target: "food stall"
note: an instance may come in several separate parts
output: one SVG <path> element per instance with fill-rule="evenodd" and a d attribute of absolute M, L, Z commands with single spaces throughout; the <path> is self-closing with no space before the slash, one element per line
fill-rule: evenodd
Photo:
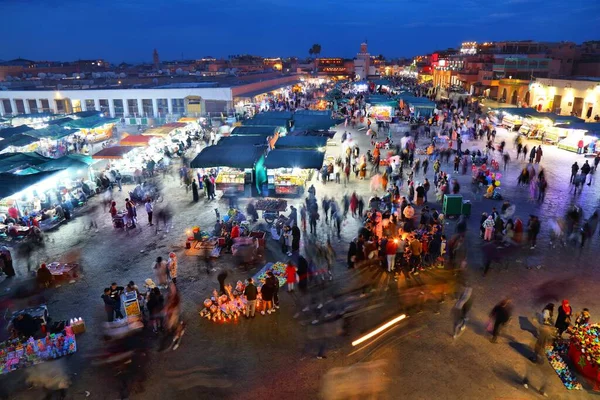
<path fill-rule="evenodd" d="M 304 191 L 307 181 L 311 180 L 314 172 L 322 167 L 325 155 L 324 151 L 317 150 L 295 149 L 273 149 L 265 159 L 264 166 L 267 171 L 268 194 L 286 195 L 290 194 L 295 195 L 301 195 Z"/>
<path fill-rule="evenodd" d="M 251 184 L 254 180 L 254 168 L 256 163 L 263 157 L 266 147 L 262 146 L 227 144 L 220 145 L 208 146 L 201 151 L 191 163 L 191 168 L 217 168 L 217 177 L 215 181 L 215 189 L 218 190 L 239 193 L 243 193 L 246 189 L 246 185 Z"/>
<path fill-rule="evenodd" d="M 151 141 L 156 140 L 157 142 L 161 140 L 159 136 L 149 135 L 124 135 L 123 139 L 119 143 L 120 146 L 129 146 L 144 147 L 149 146 Z"/>
<path fill-rule="evenodd" d="M 580 140 L 584 140 L 583 141 L 584 148 L 588 147 L 592 144 L 596 145 L 595 144 L 598 139 L 596 136 L 587 135 L 587 131 L 578 129 L 568 129 L 568 136 L 558 142 L 558 148 L 573 152 L 578 152 L 578 145 Z"/>
<path fill-rule="evenodd" d="M 93 143 L 101 142 L 109 139 L 112 137 L 115 124 L 119 119 L 113 118 L 105 118 L 98 115 L 81 118 L 65 123 L 63 126 L 70 129 L 75 130 L 85 136 L 88 142 Z"/>
<path fill-rule="evenodd" d="M 598 151 L 598 145 L 599 147 L 598 139 L 600 136 L 600 123 L 578 123 L 562 124 L 556 124 L 555 128 L 564 133 L 565 138 L 559 142 L 559 148 L 563 148 L 567 150 L 576 152 L 578 143 L 581 138 L 584 142 L 584 149 L 586 150 L 586 154 L 595 155 Z"/>
<path fill-rule="evenodd" d="M 31 136 L 25 133 L 18 133 L 1 140 L 0 141 L 0 154 L 6 153 L 25 152 L 30 152 L 34 151 L 38 148 L 39 144 L 39 139 Z"/>
<path fill-rule="evenodd" d="M 177 134 L 177 131 L 187 127 L 188 123 L 178 122 L 168 123 L 164 125 L 157 127 L 151 128 L 145 131 L 142 135 L 149 136 L 159 136 L 164 137 Z"/>

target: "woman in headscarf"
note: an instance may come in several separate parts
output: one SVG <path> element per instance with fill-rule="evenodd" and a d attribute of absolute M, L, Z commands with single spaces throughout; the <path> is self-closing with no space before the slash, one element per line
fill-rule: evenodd
<path fill-rule="evenodd" d="M 167 264 L 168 269 L 171 279 L 174 284 L 176 284 L 177 275 L 178 267 L 178 262 L 176 254 L 170 251 L 169 256 L 169 260 Z"/>
<path fill-rule="evenodd" d="M 571 323 L 572 309 L 570 305 L 568 300 L 564 299 L 561 306 L 558 310 L 558 315 L 554 326 L 558 329 L 558 336 L 560 337 L 564 332 L 569 327 Z"/>

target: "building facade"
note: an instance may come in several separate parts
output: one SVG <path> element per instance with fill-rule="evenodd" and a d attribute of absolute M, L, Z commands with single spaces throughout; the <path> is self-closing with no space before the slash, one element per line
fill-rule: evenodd
<path fill-rule="evenodd" d="M 119 118 L 131 117 L 140 118 L 163 118 L 169 116 L 201 116 L 214 113 L 226 112 L 233 109 L 234 97 L 253 96 L 260 93 L 266 93 L 297 82 L 299 78 L 296 74 L 277 78 L 226 87 L 217 87 L 213 84 L 183 83 L 159 87 L 139 89 L 133 88 L 82 89 L 62 90 L 12 90 L 0 92 L 0 116 L 42 113 L 67 114 L 83 111 L 99 111 L 108 116 Z"/>
<path fill-rule="evenodd" d="M 561 115 L 573 115 L 589 121 L 595 121 L 597 116 L 600 116 L 600 79 L 583 79 L 579 80 L 565 79 L 548 79 L 540 78 L 532 82 L 529 89 L 528 105 L 535 108 L 539 111 L 545 111 L 554 112 Z"/>

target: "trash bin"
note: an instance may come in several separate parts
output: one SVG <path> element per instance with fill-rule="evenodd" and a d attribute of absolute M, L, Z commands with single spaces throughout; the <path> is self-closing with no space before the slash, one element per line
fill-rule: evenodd
<path fill-rule="evenodd" d="M 462 209 L 463 199 L 463 195 L 445 195 L 443 205 L 442 211 L 444 215 L 449 216 L 456 216 L 461 215 Z"/>
<path fill-rule="evenodd" d="M 462 210 L 461 214 L 468 217 L 469 216 L 471 215 L 471 203 L 469 200 L 465 200 L 462 204 Z"/>

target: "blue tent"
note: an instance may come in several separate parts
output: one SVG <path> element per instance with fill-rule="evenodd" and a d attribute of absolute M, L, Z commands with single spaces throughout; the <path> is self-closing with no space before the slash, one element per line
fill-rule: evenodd
<path fill-rule="evenodd" d="M 38 139 L 45 138 L 55 140 L 57 140 L 70 135 L 77 133 L 77 130 L 67 129 L 59 125 L 51 125 L 45 128 L 28 131 L 24 134 Z"/>
<path fill-rule="evenodd" d="M 217 144 L 217 146 L 267 146 L 267 136 L 261 135 L 243 135 L 241 136 L 230 136 L 222 137 Z"/>
<path fill-rule="evenodd" d="M 29 136 L 25 134 L 18 134 L 10 136 L 10 137 L 0 141 L 0 152 L 12 146 L 17 147 L 22 147 L 38 141 L 39 139 Z"/>
<path fill-rule="evenodd" d="M 289 168 L 312 169 L 320 169 L 323 164 L 325 153 L 317 150 L 295 149 L 275 149 L 268 153 L 264 164 L 266 169 Z"/>
<path fill-rule="evenodd" d="M 8 173 L 0 173 L 0 199 L 8 197 L 22 191 L 51 177 L 61 171 L 47 171 L 26 175 L 19 175 Z"/>
<path fill-rule="evenodd" d="M 286 137 L 279 138 L 275 144 L 275 148 L 278 149 L 288 148 L 291 149 L 293 148 L 298 149 L 317 149 L 325 147 L 327 143 L 327 138 L 322 136 L 284 136 Z"/>
<path fill-rule="evenodd" d="M 83 169 L 87 169 L 93 162 L 92 156 L 88 156 L 79 154 L 71 154 L 55 159 L 53 159 L 42 164 L 36 166 L 35 168 L 43 171 L 51 171 L 67 169 L 72 168 Z"/>
<path fill-rule="evenodd" d="M 30 166 L 36 166 L 52 160 L 51 158 L 48 158 L 34 152 L 28 152 L 24 153 L 19 152 L 15 153 L 8 153 L 0 154 L 0 172 L 9 172 L 18 169 L 22 168 L 26 168 Z"/>
<path fill-rule="evenodd" d="M 280 128 L 276 126 L 238 126 L 233 129 L 230 134 L 232 136 L 274 136 L 278 132 Z"/>
<path fill-rule="evenodd" d="M 16 127 L 11 127 L 5 128 L 0 130 L 0 138 L 5 139 L 9 138 L 9 137 L 14 135 L 19 134 L 33 130 L 34 129 L 26 125 L 21 125 Z"/>
<path fill-rule="evenodd" d="M 221 146 L 218 145 L 214 146 L 209 146 L 205 148 L 191 161 L 191 168 L 203 168 L 228 167 L 240 169 L 253 168 L 255 164 L 263 154 L 265 148 L 260 146 L 229 146 L 225 145 Z"/>

